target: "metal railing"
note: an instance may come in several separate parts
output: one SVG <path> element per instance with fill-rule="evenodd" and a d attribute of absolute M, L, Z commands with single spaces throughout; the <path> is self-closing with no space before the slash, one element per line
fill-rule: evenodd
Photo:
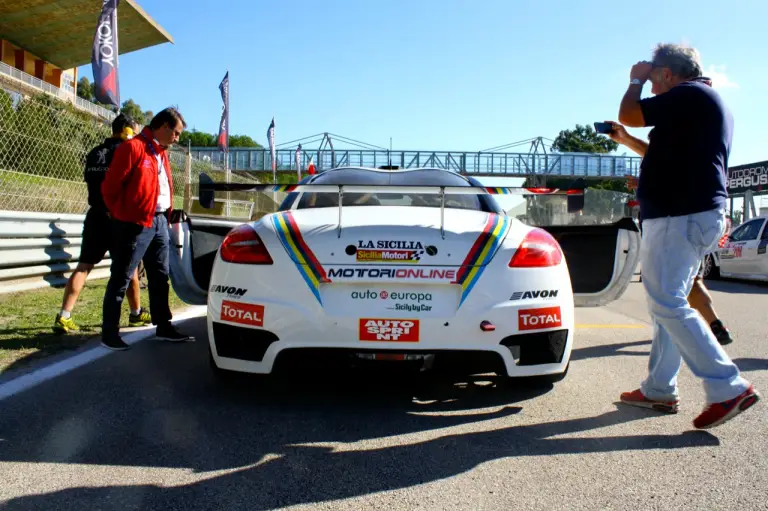
<path fill-rule="evenodd" d="M 74 103 L 77 107 L 90 113 L 106 119 L 111 120 L 115 118 L 116 114 L 109 110 L 77 96 L 74 90 L 70 87 L 64 90 L 39 79 L 5 63 L 0 62 L 0 74 L 13 78 L 29 86 L 47 93 L 59 99 L 65 100 Z"/>
<path fill-rule="evenodd" d="M 403 168 L 436 167 L 476 176 L 525 177 L 533 175 L 572 176 L 595 178 L 622 178 L 628 175 L 638 176 L 641 158 L 634 156 L 621 156 L 585 153 L 554 153 L 544 154 L 446 151 L 407 151 L 325 149 L 314 151 L 305 150 L 301 155 L 300 164 L 305 173 L 311 157 L 318 171 L 343 166 L 377 167 L 390 164 Z M 229 165 L 232 170 L 271 171 L 271 157 L 268 149 L 232 148 L 229 153 Z M 277 149 L 276 154 L 276 171 L 296 173 L 295 149 Z M 202 147 L 191 147 L 191 153 L 197 159 L 224 166 L 225 154 L 216 148 Z"/>
<path fill-rule="evenodd" d="M 65 284 L 70 273 L 78 264 L 82 239 L 82 225 L 85 215 L 77 215 L 6 211 L 0 211 L 0 294 Z M 109 276 L 110 256 L 109 254 L 96 266 L 87 279 L 101 278 Z"/>

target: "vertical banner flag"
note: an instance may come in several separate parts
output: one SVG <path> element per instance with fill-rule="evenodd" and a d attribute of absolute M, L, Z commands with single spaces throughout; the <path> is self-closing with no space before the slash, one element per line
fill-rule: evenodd
<path fill-rule="evenodd" d="M 119 0 L 102 0 L 102 8 L 93 41 L 92 56 L 92 69 L 95 83 L 94 92 L 97 101 L 104 104 L 110 104 L 120 108 L 120 101 L 118 67 L 118 41 L 117 8 Z"/>
<path fill-rule="evenodd" d="M 301 181 L 301 153 L 302 147 L 300 143 L 298 147 L 297 146 L 296 155 L 295 153 L 297 171 L 298 181 Z"/>
<path fill-rule="evenodd" d="M 274 140 L 275 125 L 274 116 L 267 132 L 267 137 L 269 142 L 270 152 L 272 162 L 273 182 L 274 184 L 276 181 L 276 154 Z"/>
<path fill-rule="evenodd" d="M 309 175 L 314 175 L 316 172 L 315 166 L 313 160 L 313 156 L 311 156 L 307 171 Z"/>
<path fill-rule="evenodd" d="M 218 147 L 220 151 L 228 152 L 229 146 L 229 132 L 228 128 L 229 124 L 229 81 L 228 70 L 219 87 L 222 96 L 223 106 L 218 135 Z"/>

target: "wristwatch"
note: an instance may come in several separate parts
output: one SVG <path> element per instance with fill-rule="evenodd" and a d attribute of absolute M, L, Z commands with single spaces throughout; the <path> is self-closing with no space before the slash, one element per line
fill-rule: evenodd
<path fill-rule="evenodd" d="M 642 85 L 643 83 L 640 79 L 636 78 L 633 78 L 630 82 L 630 84 L 635 85 Z"/>

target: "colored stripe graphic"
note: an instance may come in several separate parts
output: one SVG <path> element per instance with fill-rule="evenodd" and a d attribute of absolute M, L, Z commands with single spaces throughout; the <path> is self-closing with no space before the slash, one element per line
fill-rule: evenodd
<path fill-rule="evenodd" d="M 319 291 L 319 284 L 330 282 L 322 266 L 305 242 L 295 220 L 290 212 L 274 214 L 272 221 L 279 238 L 284 247 L 291 257 L 303 278 L 318 301 L 322 304 L 322 300 Z"/>
<path fill-rule="evenodd" d="M 498 246 L 506 235 L 511 225 L 509 217 L 496 214 L 490 214 L 482 233 L 478 237 L 464 261 L 454 283 L 462 284 L 462 294 L 459 306 L 463 303 L 484 271 L 486 264 L 490 261 Z"/>

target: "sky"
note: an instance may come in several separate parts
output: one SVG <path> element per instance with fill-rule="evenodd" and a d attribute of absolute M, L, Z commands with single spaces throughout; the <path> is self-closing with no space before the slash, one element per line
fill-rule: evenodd
<path fill-rule="evenodd" d="M 247 134 L 265 146 L 267 126 L 275 116 L 277 145 L 326 131 L 375 145 L 403 150 L 477 151 L 539 136 L 554 139 L 560 130 L 604 120 L 616 120 L 619 104 L 628 84 L 630 67 L 639 60 L 649 60 L 657 42 L 687 42 L 699 49 L 704 67 L 735 116 L 735 133 L 730 165 L 768 160 L 764 120 L 768 118 L 768 66 L 764 65 L 768 44 L 764 31 L 768 3 L 764 0 L 723 1 L 701 0 L 614 2 L 591 0 L 410 0 L 364 1 L 137 0 L 144 10 L 172 35 L 174 42 L 120 56 L 121 100 L 132 98 L 144 108 L 156 111 L 177 104 L 191 128 L 216 133 L 222 106 L 218 85 L 228 69 L 230 74 L 230 134 Z M 630 129 L 631 134 L 645 138 L 648 129 Z M 92 78 L 90 65 L 80 68 L 79 74 Z M 648 83 L 643 96 L 651 95 Z M 630 151 L 621 146 L 617 154 Z"/>

